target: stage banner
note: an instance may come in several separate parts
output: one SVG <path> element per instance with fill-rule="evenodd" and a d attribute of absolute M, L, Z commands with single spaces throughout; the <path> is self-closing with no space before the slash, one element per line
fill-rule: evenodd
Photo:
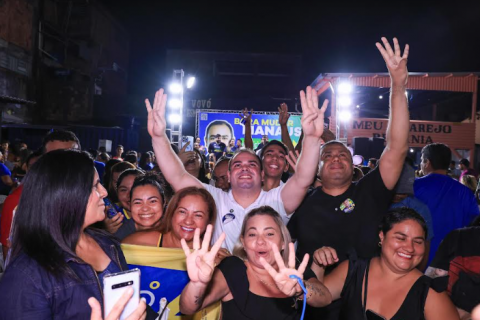
<path fill-rule="evenodd" d="M 242 123 L 242 117 L 237 113 L 222 112 L 210 110 L 211 111 L 197 110 L 197 137 L 200 137 L 202 145 L 208 146 L 211 142 L 215 141 L 215 136 L 220 133 L 222 141 L 227 145 L 230 139 L 241 139 L 244 143 L 244 137 L 245 129 Z M 278 119 L 278 114 L 263 114 L 254 112 L 252 116 L 252 121 L 251 125 L 252 131 L 252 138 L 255 149 L 260 142 L 263 135 L 268 135 L 269 140 L 277 140 L 281 141 L 281 128 Z M 297 144 L 301 134 L 301 115 L 297 114 L 291 114 L 287 124 L 290 136 L 294 146 Z"/>
<path fill-rule="evenodd" d="M 137 268 L 141 270 L 140 293 L 146 300 L 147 304 L 151 306 L 155 312 L 159 313 L 158 320 L 216 320 L 220 319 L 221 307 L 221 303 L 219 302 L 198 312 L 197 314 L 190 316 L 182 315 L 179 311 L 179 301 L 180 295 L 183 289 L 189 281 L 188 275 L 186 270 L 185 255 L 182 249 L 163 248 L 122 244 L 122 250 L 130 269 Z"/>

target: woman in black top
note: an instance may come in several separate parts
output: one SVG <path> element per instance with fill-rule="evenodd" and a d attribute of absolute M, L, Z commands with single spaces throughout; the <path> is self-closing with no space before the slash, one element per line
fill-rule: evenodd
<path fill-rule="evenodd" d="M 356 258 L 356 254 L 350 255 L 349 260 L 343 262 L 324 278 L 325 267 L 333 264 L 338 260 L 335 249 L 328 247 L 323 247 L 315 251 L 312 269 L 329 290 L 334 300 L 341 298 L 342 306 L 340 320 L 390 319 L 395 320 L 459 320 L 458 313 L 446 293 L 438 293 L 430 288 L 430 279 L 424 275 L 416 268 L 422 260 L 425 252 L 425 241 L 427 229 L 424 219 L 412 209 L 403 207 L 392 210 L 384 216 L 379 233 L 381 251 L 380 256 L 368 260 Z"/>
<path fill-rule="evenodd" d="M 187 268 L 190 280 L 180 296 L 180 311 L 184 314 L 191 314 L 217 301 L 222 300 L 223 319 L 299 319 L 301 312 L 301 304 L 296 298 L 302 296 L 302 290 L 297 281 L 288 277 L 294 275 L 302 278 L 308 262 L 308 255 L 306 255 L 299 267 L 295 270 L 295 258 L 293 245 L 290 241 L 290 236 L 278 213 L 270 207 L 266 206 L 252 210 L 245 218 L 243 224 L 239 241 L 234 251 L 234 256 L 225 258 L 214 271 L 214 258 L 224 239 L 223 233 L 209 252 L 208 248 L 213 228 L 209 225 L 200 250 L 199 230 L 196 231 L 193 253 L 182 239 L 182 245 L 187 257 Z M 307 301 L 309 305 L 320 307 L 330 303 L 331 299 L 327 289 L 314 277 L 309 277 L 305 284 L 308 290 Z"/>

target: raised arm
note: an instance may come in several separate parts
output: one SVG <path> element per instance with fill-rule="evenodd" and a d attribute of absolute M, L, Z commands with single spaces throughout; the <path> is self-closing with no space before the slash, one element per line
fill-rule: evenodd
<path fill-rule="evenodd" d="M 300 96 L 303 115 L 301 123 L 304 136 L 302 151 L 297 162 L 296 172 L 287 182 L 282 191 L 282 199 L 286 213 L 290 214 L 294 212 L 303 200 L 309 187 L 313 181 L 316 175 L 318 166 L 321 142 L 321 137 L 323 133 L 324 125 L 324 113 L 328 104 L 328 100 L 325 101 L 320 109 L 318 107 L 318 97 L 316 91 L 307 86 L 307 92 L 301 91 Z"/>
<path fill-rule="evenodd" d="M 152 139 L 152 144 L 159 167 L 161 171 L 174 190 L 176 191 L 186 187 L 193 186 L 202 187 L 201 182 L 187 172 L 182 163 L 172 149 L 168 138 L 166 134 L 166 130 L 165 109 L 167 100 L 167 96 L 162 88 L 156 92 L 153 108 L 147 98 L 145 102 L 148 114 L 148 131 Z"/>
<path fill-rule="evenodd" d="M 200 228 L 195 229 L 193 248 L 192 253 L 184 239 L 182 239 L 181 244 L 186 256 L 186 260 L 187 270 L 190 281 L 183 290 L 180 297 L 180 311 L 184 314 L 192 314 L 225 297 L 229 292 L 228 286 L 222 273 L 217 268 L 215 271 L 215 258 L 225 237 L 224 233 L 220 236 L 210 250 L 209 249 L 212 232 L 212 226 L 208 224 L 201 248 L 200 245 Z"/>
<path fill-rule="evenodd" d="M 251 121 L 253 110 L 251 108 L 250 113 L 246 107 L 241 114 L 239 115 L 243 117 L 244 121 L 245 134 L 244 138 L 244 142 L 245 148 L 248 148 L 253 150 L 253 143 L 251 129 Z"/>
<path fill-rule="evenodd" d="M 288 106 L 284 103 L 282 103 L 278 109 L 279 113 L 279 122 L 281 129 L 281 137 L 282 141 L 287 147 L 289 151 L 294 151 L 295 149 L 292 142 L 288 129 L 287 125 L 290 115 L 288 112 Z"/>
<path fill-rule="evenodd" d="M 379 162 L 379 169 L 385 186 L 390 190 L 394 188 L 400 176 L 408 147 L 409 121 L 409 113 L 407 99 L 405 92 L 408 78 L 407 61 L 409 53 L 409 48 L 408 43 L 405 47 L 403 55 L 401 55 L 401 50 L 397 39 L 393 38 L 394 47 L 393 51 L 386 38 L 382 37 L 383 47 L 380 43 L 376 43 L 376 45 L 386 63 L 391 79 L 390 110 L 389 119 L 386 134 L 386 145 Z"/>

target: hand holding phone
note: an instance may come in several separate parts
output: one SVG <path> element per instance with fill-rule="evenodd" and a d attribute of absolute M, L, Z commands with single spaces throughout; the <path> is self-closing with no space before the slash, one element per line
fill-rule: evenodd
<path fill-rule="evenodd" d="M 102 318 L 101 306 L 97 299 L 93 297 L 89 298 L 88 302 L 91 308 L 91 316 L 90 320 L 115 320 L 119 318 L 125 307 L 125 306 L 133 295 L 133 290 L 128 289 L 122 296 L 115 305 L 111 313 L 106 316 L 105 319 Z M 146 320 L 146 302 L 144 298 L 142 298 L 137 308 L 126 320 Z"/>
<path fill-rule="evenodd" d="M 127 291 L 134 291 L 126 304 L 118 319 L 123 320 L 125 319 L 135 312 L 138 307 L 140 299 L 139 297 L 140 285 L 140 270 L 137 268 L 131 270 L 107 275 L 103 277 L 104 287 L 104 314 L 109 315 L 112 311 L 119 300 L 123 298 Z"/>

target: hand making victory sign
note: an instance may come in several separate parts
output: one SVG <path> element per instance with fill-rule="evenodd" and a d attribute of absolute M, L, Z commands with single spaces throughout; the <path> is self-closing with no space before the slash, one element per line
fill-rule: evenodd
<path fill-rule="evenodd" d="M 306 89 L 306 93 L 302 90 L 300 93 L 300 98 L 303 116 L 301 122 L 304 135 L 315 138 L 320 139 L 323 133 L 324 127 L 324 114 L 328 105 L 329 100 L 325 100 L 321 108 L 318 108 L 318 99 L 317 92 L 309 86 Z"/>
<path fill-rule="evenodd" d="M 383 45 L 377 42 L 376 46 L 380 52 L 386 64 L 390 74 L 392 82 L 392 87 L 405 87 L 407 83 L 408 77 L 407 63 L 409 52 L 409 46 L 407 43 L 402 56 L 401 51 L 399 43 L 397 39 L 393 37 L 394 51 L 385 37 L 381 38 Z"/>

